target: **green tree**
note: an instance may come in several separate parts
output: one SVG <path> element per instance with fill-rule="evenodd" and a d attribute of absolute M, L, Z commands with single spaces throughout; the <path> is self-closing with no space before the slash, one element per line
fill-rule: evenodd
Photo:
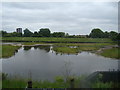
<path fill-rule="evenodd" d="M 2 30 L 1 32 L 0 30 L 0 36 L 4 37 L 5 36 L 7 35 L 7 32 Z"/>
<path fill-rule="evenodd" d="M 65 33 L 63 32 L 55 32 L 51 35 L 54 37 L 65 37 Z"/>
<path fill-rule="evenodd" d="M 110 36 L 109 32 L 105 31 L 104 34 L 104 38 L 109 38 Z"/>
<path fill-rule="evenodd" d="M 111 31 L 109 34 L 111 39 L 114 40 L 116 40 L 118 35 L 118 33 L 114 31 Z"/>
<path fill-rule="evenodd" d="M 32 36 L 35 37 L 39 37 L 39 33 L 36 31 L 35 31 Z"/>
<path fill-rule="evenodd" d="M 11 35 L 11 37 L 21 37 L 22 35 L 22 33 L 12 32 L 14 33 L 10 33 Z"/>
<path fill-rule="evenodd" d="M 39 36 L 46 37 L 50 37 L 51 33 L 49 29 L 47 28 L 41 28 L 39 32 L 38 31 L 39 35 Z"/>
<path fill-rule="evenodd" d="M 104 33 L 101 29 L 97 28 L 95 29 L 93 29 L 90 34 L 89 36 L 92 38 L 103 38 L 104 37 Z"/>
<path fill-rule="evenodd" d="M 30 30 L 26 28 L 24 31 L 24 35 L 25 37 L 29 37 L 33 35 L 33 34 Z"/>

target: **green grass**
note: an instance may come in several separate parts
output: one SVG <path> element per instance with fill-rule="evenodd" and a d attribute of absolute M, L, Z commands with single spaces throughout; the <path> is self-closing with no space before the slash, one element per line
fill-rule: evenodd
<path fill-rule="evenodd" d="M 89 46 L 85 47 L 78 47 L 79 50 L 86 51 L 94 51 L 99 49 L 101 47 L 95 47 L 97 46 L 92 47 Z"/>
<path fill-rule="evenodd" d="M 35 88 L 69 88 L 70 86 L 70 81 L 68 81 L 66 82 L 62 76 L 59 76 L 55 77 L 55 78 L 52 82 L 47 80 L 43 80 L 37 81 L 33 80 L 32 83 L 32 87 Z M 28 80 L 27 79 L 23 79 L 19 78 L 20 79 L 16 78 L 4 78 L 6 79 L 2 80 L 2 88 L 25 88 L 27 85 Z M 75 88 L 79 87 L 80 81 L 82 77 L 76 77 L 75 80 L 74 85 L 75 83 Z"/>
<path fill-rule="evenodd" d="M 59 46 L 86 46 L 90 47 L 92 46 L 95 47 L 93 46 L 98 47 L 96 46 L 101 47 L 111 45 L 115 45 L 117 43 L 54 43 L 54 45 Z"/>
<path fill-rule="evenodd" d="M 30 45 L 41 44 L 46 44 L 48 43 L 38 42 L 23 42 L 20 44 L 25 45 Z"/>
<path fill-rule="evenodd" d="M 21 47 L 20 46 L 16 46 L 8 45 L 2 45 L 0 46 L 1 48 L 0 49 L 3 49 L 1 50 L 0 51 L 3 51 L 1 52 L 0 53 L 1 53 L 0 56 L 1 54 L 0 58 L 6 58 L 10 57 L 14 55 L 16 51 L 17 50 Z"/>
<path fill-rule="evenodd" d="M 113 58 L 118 59 L 120 59 L 120 54 L 119 56 L 120 52 L 120 48 L 114 48 L 110 49 L 106 49 L 101 53 L 99 54 L 105 57 Z"/>
<path fill-rule="evenodd" d="M 101 82 L 97 82 L 92 84 L 92 88 L 120 88 L 120 83 L 107 82 L 105 83 Z"/>
<path fill-rule="evenodd" d="M 79 50 L 76 48 L 64 47 L 53 47 L 53 50 L 57 52 L 58 53 L 63 53 L 70 54 L 74 54 L 79 53 Z"/>
<path fill-rule="evenodd" d="M 53 43 L 51 42 L 56 43 L 58 42 L 59 43 L 73 43 L 78 42 L 76 43 L 81 42 L 114 42 L 110 39 L 106 38 L 93 38 L 95 39 L 91 38 L 62 38 L 48 37 L 2 37 L 2 41 L 13 41 L 14 42 L 19 41 L 23 41 L 36 42 L 48 42 L 51 43 L 49 42 Z"/>
<path fill-rule="evenodd" d="M 3 80 L 2 83 L 2 88 L 25 88 L 27 84 L 27 81 L 22 79 L 11 79 L 13 80 L 9 79 L 5 79 L 7 80 Z"/>

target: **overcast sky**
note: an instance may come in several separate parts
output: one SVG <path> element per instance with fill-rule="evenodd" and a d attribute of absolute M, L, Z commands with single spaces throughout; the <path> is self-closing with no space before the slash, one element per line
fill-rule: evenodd
<path fill-rule="evenodd" d="M 48 28 L 52 31 L 50 32 L 65 32 L 71 34 L 89 34 L 92 29 L 95 28 L 99 28 L 103 30 L 104 31 L 112 31 L 110 30 L 118 31 L 118 23 L 117 25 L 118 19 L 118 3 L 116 2 L 25 2 L 5 2 L 3 3 L 2 4 L 2 29 L 8 31 L 6 32 L 11 32 L 15 31 L 15 29 L 19 27 L 24 29 L 27 28 L 31 30 L 32 32 L 37 31 L 41 28 Z"/>

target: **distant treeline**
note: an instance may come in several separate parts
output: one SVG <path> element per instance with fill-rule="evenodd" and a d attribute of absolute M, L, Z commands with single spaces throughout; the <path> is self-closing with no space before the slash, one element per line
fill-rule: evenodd
<path fill-rule="evenodd" d="M 26 28 L 23 32 L 25 33 L 19 33 L 15 32 L 9 33 L 8 32 L 3 30 L 1 31 L 0 32 L 2 35 L 2 37 L 58 37 L 73 38 L 110 38 L 114 40 L 120 40 L 120 33 L 118 33 L 114 31 L 106 32 L 108 31 L 103 32 L 102 30 L 98 28 L 92 29 L 89 35 L 69 35 L 68 33 L 62 32 L 53 32 L 52 34 L 49 28 L 42 28 L 38 31 L 32 32 L 28 29 Z"/>

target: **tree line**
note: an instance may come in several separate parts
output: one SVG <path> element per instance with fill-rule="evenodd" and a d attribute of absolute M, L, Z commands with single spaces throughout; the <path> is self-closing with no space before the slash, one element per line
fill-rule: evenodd
<path fill-rule="evenodd" d="M 27 28 L 23 31 L 25 33 L 19 33 L 15 32 L 9 33 L 6 31 L 2 31 L 4 30 L 0 31 L 0 32 L 2 35 L 2 37 L 59 37 L 74 38 L 110 38 L 114 40 L 119 40 L 120 38 L 120 33 L 118 33 L 114 31 L 109 31 L 111 32 L 106 31 L 104 32 L 100 29 L 98 28 L 92 29 L 89 35 L 69 35 L 68 33 L 62 32 L 53 32 L 52 34 L 49 28 L 42 28 L 38 31 L 32 32 Z"/>

